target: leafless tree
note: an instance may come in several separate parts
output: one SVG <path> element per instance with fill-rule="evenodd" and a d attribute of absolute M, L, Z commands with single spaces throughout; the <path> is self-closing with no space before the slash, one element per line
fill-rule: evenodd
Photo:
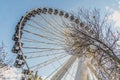
<path fill-rule="evenodd" d="M 4 80 L 13 79 L 18 79 L 19 75 L 18 77 L 17 73 L 16 74 L 16 76 L 14 75 L 14 77 L 11 77 L 10 74 L 14 74 L 16 73 L 14 72 L 18 72 L 16 71 L 15 70 L 14 68 L 9 66 L 9 64 L 13 62 L 12 60 L 5 58 L 8 56 L 6 50 L 5 52 L 5 47 L 3 41 L 2 44 L 0 47 L 0 80 Z M 7 63 L 6 64 L 6 62 L 7 62 Z"/>
<path fill-rule="evenodd" d="M 72 46 L 68 45 L 70 48 L 65 50 L 69 50 L 67 51 L 72 50 L 71 53 L 75 53 L 78 54 L 82 53 L 82 55 L 91 56 L 92 58 L 92 65 L 95 65 L 95 72 L 98 77 L 99 80 L 120 80 L 120 48 L 120 44 L 118 44 L 118 42 L 120 39 L 120 33 L 118 31 L 114 31 L 114 25 L 110 23 L 109 18 L 108 20 L 108 16 L 107 12 L 104 16 L 102 15 L 101 14 L 99 9 L 89 10 L 85 9 L 81 8 L 83 9 L 79 9 L 77 16 L 78 16 L 79 20 L 81 20 L 80 24 L 78 25 L 73 25 L 74 27 L 71 32 L 69 36 L 72 38 L 73 42 L 69 42 L 69 40 L 67 44 L 72 44 L 70 45 Z"/>

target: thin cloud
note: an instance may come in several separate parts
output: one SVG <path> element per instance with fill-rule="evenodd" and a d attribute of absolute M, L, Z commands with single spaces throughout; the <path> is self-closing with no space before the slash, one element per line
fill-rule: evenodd
<path fill-rule="evenodd" d="M 120 28 L 120 11 L 117 10 L 118 7 L 120 10 L 120 1 L 118 1 L 117 5 L 116 3 L 116 8 L 115 9 L 109 6 L 104 7 L 107 9 L 105 10 L 109 10 L 111 14 L 108 16 L 108 19 L 113 22 L 114 22 L 116 27 L 119 28 Z"/>
<path fill-rule="evenodd" d="M 120 28 L 120 12 L 116 10 L 113 10 L 111 15 L 109 17 L 110 20 L 114 21 L 115 25 L 115 26 Z"/>

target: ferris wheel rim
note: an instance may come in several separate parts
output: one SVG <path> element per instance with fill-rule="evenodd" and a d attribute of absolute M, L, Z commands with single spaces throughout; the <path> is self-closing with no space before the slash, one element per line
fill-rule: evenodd
<path fill-rule="evenodd" d="M 20 30 L 18 31 L 19 33 L 18 33 L 19 35 L 18 36 L 20 37 L 18 38 L 19 46 L 20 46 L 20 51 L 22 53 L 23 59 L 24 59 L 25 63 L 27 66 L 28 67 L 28 70 L 30 69 L 29 66 L 27 63 L 23 52 L 22 52 L 21 32 L 22 30 L 21 30 L 24 26 L 22 26 L 24 24 L 25 25 L 24 21 L 25 19 L 29 14 L 31 14 L 32 11 L 35 11 L 36 9 L 34 9 L 29 12 L 25 14 L 25 16 L 22 17 L 19 23 L 19 27 L 18 28 Z M 58 10 L 58 12 L 63 11 L 63 13 L 65 13 L 72 16 L 74 18 L 74 16 L 72 14 L 69 14 L 68 13 L 62 10 Z M 76 24 L 79 24 L 79 22 L 80 22 L 78 18 L 76 18 L 76 21 L 74 21 Z M 42 9 L 41 8 L 37 8 L 37 9 L 41 9 L 41 10 L 46 8 L 42 8 Z M 69 16 L 66 16 L 66 18 L 69 18 Z M 53 9 L 53 10 L 57 10 L 57 9 Z M 43 15 L 44 13 L 42 13 Z M 61 16 L 59 15 L 59 16 Z M 49 9 L 50 9 L 50 8 Z M 40 13 L 41 14 L 41 13 Z M 49 13 L 48 13 L 49 14 Z M 59 14 L 59 13 L 58 13 Z M 73 21 L 73 20 L 72 21 Z M 80 24 L 81 25 L 81 24 Z"/>
<path fill-rule="evenodd" d="M 52 9 L 54 11 L 51 13 L 47 13 L 49 12 L 45 10 L 47 9 L 47 10 L 51 8 L 36 8 L 38 9 L 34 9 L 29 12 L 26 14 L 24 14 L 26 15 L 22 17 L 20 21 L 18 29 L 19 29 L 19 34 L 18 32 L 19 36 L 18 41 L 19 43 L 19 47 L 21 52 L 23 56 L 24 62 L 25 60 L 25 63 L 28 67 L 28 71 L 29 69 L 29 65 L 27 65 L 27 64 L 24 53 L 22 50 L 22 46 L 21 37 L 22 33 L 21 32 L 23 27 L 26 27 L 24 26 L 27 20 L 26 19 L 28 16 L 33 15 L 30 17 L 34 16 L 33 17 L 37 14 L 36 12 L 37 10 L 41 10 L 40 12 L 40 16 L 42 14 L 53 14 L 56 15 L 57 14 L 59 17 L 61 13 L 62 16 L 65 16 L 65 12 L 66 13 L 68 13 L 69 15 L 67 18 L 68 20 L 75 23 L 76 25 L 81 26 L 81 28 L 86 30 L 87 34 L 87 35 L 91 37 L 89 34 L 91 30 L 85 26 L 88 26 L 83 22 L 80 21 L 77 17 L 73 16 L 73 14 L 69 14 L 70 13 L 63 11 L 64 10 Z M 94 33 L 91 33 L 91 35 L 94 35 Z M 93 39 L 95 38 L 93 37 L 92 37 Z M 63 12 L 62 14 L 62 10 Z M 45 12 L 44 13 L 44 11 L 45 11 Z M 55 12 L 56 10 L 56 13 Z M 54 14 L 54 13 L 55 13 L 56 14 Z M 78 21 L 77 22 L 77 20 L 78 20 Z M 66 17 L 65 17 L 65 18 L 66 18 Z"/>

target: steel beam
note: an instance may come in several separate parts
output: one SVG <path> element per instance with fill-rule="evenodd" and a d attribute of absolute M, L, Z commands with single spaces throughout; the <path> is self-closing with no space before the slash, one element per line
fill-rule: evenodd
<path fill-rule="evenodd" d="M 61 80 L 67 71 L 72 65 L 75 61 L 76 60 L 76 56 L 72 56 L 63 66 L 59 69 L 55 75 L 52 75 L 54 76 L 50 79 L 53 80 Z"/>

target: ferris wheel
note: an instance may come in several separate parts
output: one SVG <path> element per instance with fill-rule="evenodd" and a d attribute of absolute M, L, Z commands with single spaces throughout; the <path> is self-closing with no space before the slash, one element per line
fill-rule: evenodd
<path fill-rule="evenodd" d="M 79 79 L 88 80 L 92 80 L 103 79 L 103 75 L 102 74 L 107 71 L 108 74 L 104 73 L 104 77 L 107 80 L 110 78 L 107 78 L 110 73 L 111 72 L 106 70 L 108 69 L 102 69 L 107 67 L 103 66 L 109 63 L 106 62 L 106 63 L 100 67 L 97 62 L 101 57 L 104 58 L 102 54 L 98 54 L 99 52 L 98 47 L 99 45 L 104 47 L 104 49 L 107 49 L 107 46 L 100 41 L 99 40 L 95 40 L 96 36 L 96 35 L 91 27 L 89 26 L 84 22 L 80 20 L 72 14 L 64 11 L 63 10 L 48 8 L 38 8 L 28 12 L 23 16 L 21 18 L 16 27 L 15 31 L 16 31 L 13 37 L 13 39 L 15 42 L 12 51 L 17 54 L 16 60 L 14 66 L 22 69 L 23 76 L 27 79 L 32 78 L 30 79 L 34 80 L 34 76 L 35 74 L 39 75 L 39 80 L 81 80 Z M 104 54 L 106 58 L 106 56 L 112 56 L 112 54 L 110 55 Z M 116 71 L 116 76 L 118 76 L 118 74 Z M 114 62 L 113 58 L 111 62 Z M 104 59 L 107 61 L 109 60 L 107 59 L 108 60 Z M 94 57 L 93 55 L 94 52 Z"/>

